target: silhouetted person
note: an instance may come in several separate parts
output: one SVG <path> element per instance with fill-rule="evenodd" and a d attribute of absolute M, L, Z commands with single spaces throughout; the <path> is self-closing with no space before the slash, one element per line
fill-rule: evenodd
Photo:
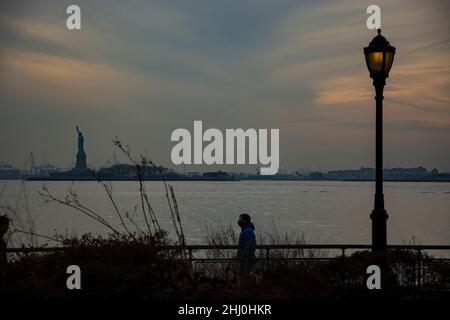
<path fill-rule="evenodd" d="M 244 213 L 239 216 L 238 224 L 241 228 L 239 239 L 239 245 L 237 255 L 239 260 L 246 261 L 255 259 L 256 241 L 254 232 L 255 228 L 253 224 L 249 215 Z"/>
<path fill-rule="evenodd" d="M 238 224 L 241 228 L 239 239 L 238 249 L 237 253 L 237 257 L 239 261 L 239 281 L 244 282 L 250 280 L 250 270 L 254 263 L 255 258 L 256 244 L 255 234 L 254 232 L 255 228 L 253 224 L 249 215 L 244 213 L 239 216 Z"/>
<path fill-rule="evenodd" d="M 9 228 L 9 219 L 6 215 L 2 215 L 1 217 L 0 215 L 0 284 L 3 285 L 6 279 L 7 258 L 6 243 L 4 237 L 7 232 Z"/>

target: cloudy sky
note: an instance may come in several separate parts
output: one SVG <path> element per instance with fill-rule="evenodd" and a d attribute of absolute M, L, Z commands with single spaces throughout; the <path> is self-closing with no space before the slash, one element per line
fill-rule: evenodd
<path fill-rule="evenodd" d="M 283 169 L 307 168 L 325 170 L 374 165 L 374 109 L 373 88 L 366 69 L 362 50 L 376 34 L 366 28 L 366 8 L 370 3 L 381 6 L 383 33 L 398 50 L 385 92 L 385 166 L 419 166 L 450 171 L 450 84 L 449 1 L 310 1 L 264 0 L 74 1 L 0 1 L 0 159 L 22 168 L 31 150 L 38 162 L 47 161 L 59 166 L 69 166 L 75 161 L 77 124 L 84 133 L 89 165 L 99 167 L 116 151 L 110 141 L 117 135 L 137 153 L 145 153 L 157 162 L 170 166 L 171 132 L 178 127 L 192 130 L 193 120 L 203 120 L 204 128 L 280 128 L 280 164 Z M 68 31 L 65 25 L 67 5 L 77 3 L 82 9 L 82 31 Z"/>

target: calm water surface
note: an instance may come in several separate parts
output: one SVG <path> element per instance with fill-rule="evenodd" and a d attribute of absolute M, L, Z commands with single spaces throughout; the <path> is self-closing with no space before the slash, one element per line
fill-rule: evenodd
<path fill-rule="evenodd" d="M 304 235 L 311 243 L 370 243 L 370 215 L 373 203 L 374 184 L 370 182 L 256 181 L 242 181 L 240 182 L 170 182 L 174 187 L 188 244 L 189 243 L 204 243 L 203 238 L 207 230 L 231 223 L 238 230 L 236 222 L 240 212 L 249 212 L 252 216 L 258 233 L 272 232 L 275 223 L 279 231 L 295 232 Z M 408 243 L 414 239 L 425 244 L 450 244 L 450 183 L 431 183 L 387 182 L 385 186 L 385 203 L 389 215 L 388 226 L 388 242 L 394 244 Z M 24 201 L 23 185 L 18 181 L 0 181 L 1 205 L 17 206 L 20 218 L 25 220 L 27 216 L 26 203 L 28 202 L 29 212 L 36 226 L 36 232 L 51 235 L 56 231 L 79 235 L 86 232 L 105 233 L 105 228 L 96 222 L 70 208 L 53 203 L 44 203 L 38 192 L 42 186 L 43 182 L 25 182 L 25 188 L 28 201 Z M 118 225 L 118 219 L 101 185 L 96 182 L 75 182 L 73 187 L 77 192 L 82 203 L 99 213 L 114 225 Z M 153 205 L 162 226 L 173 234 L 173 228 L 162 182 L 146 182 L 147 188 Z M 135 206 L 139 204 L 137 182 L 113 182 L 114 197 L 121 209 L 132 213 Z M 71 182 L 45 182 L 48 188 L 55 196 L 64 197 Z M 145 226 L 144 221 L 138 210 L 136 220 L 140 226 Z"/>

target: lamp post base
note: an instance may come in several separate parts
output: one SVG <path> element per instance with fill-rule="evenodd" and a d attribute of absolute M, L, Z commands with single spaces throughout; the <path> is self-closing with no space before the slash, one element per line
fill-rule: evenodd
<path fill-rule="evenodd" d="M 388 215 L 385 209 L 374 209 L 370 217 L 372 221 L 372 249 L 377 251 L 386 249 L 387 241 L 387 223 Z"/>

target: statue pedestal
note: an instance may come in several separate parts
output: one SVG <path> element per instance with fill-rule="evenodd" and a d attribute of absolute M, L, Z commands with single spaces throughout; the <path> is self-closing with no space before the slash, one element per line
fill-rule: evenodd
<path fill-rule="evenodd" d="M 78 152 L 76 156 L 76 164 L 75 168 L 78 169 L 87 169 L 86 156 L 87 155 L 83 152 Z"/>

